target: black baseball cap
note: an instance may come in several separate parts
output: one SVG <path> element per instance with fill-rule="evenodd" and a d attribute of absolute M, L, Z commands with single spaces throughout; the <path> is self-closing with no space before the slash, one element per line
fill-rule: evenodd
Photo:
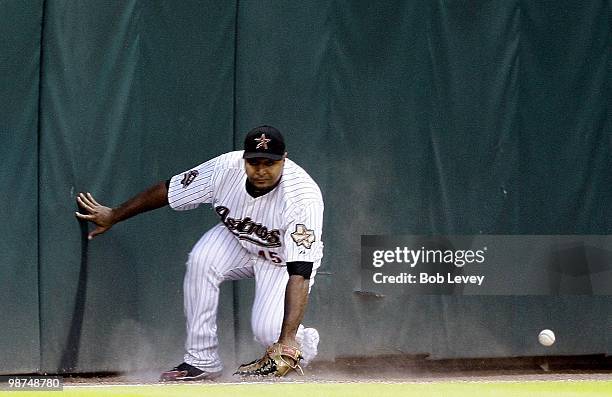
<path fill-rule="evenodd" d="M 275 128 L 270 126 L 264 125 L 255 128 L 248 132 L 245 139 L 244 146 L 244 151 L 243 158 L 245 159 L 261 157 L 276 160 L 282 159 L 285 152 L 285 145 L 283 135 Z"/>

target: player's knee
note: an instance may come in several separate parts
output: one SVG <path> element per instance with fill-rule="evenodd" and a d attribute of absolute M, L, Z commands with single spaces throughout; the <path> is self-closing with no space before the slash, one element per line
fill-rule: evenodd
<path fill-rule="evenodd" d="M 219 277 L 213 265 L 214 261 L 209 256 L 199 252 L 195 253 L 191 252 L 188 257 L 186 264 L 186 282 L 189 280 L 198 283 L 205 281 L 215 282 Z"/>
<path fill-rule="evenodd" d="M 278 331 L 271 329 L 270 325 L 263 324 L 256 326 L 254 324 L 253 329 L 254 339 L 263 346 L 265 347 L 269 346 L 277 341 L 280 334 L 280 327 Z"/>
<path fill-rule="evenodd" d="M 194 250 L 189 253 L 186 265 L 188 268 L 192 268 L 205 269 L 210 268 L 213 262 L 211 255 L 208 254 L 207 250 Z"/>

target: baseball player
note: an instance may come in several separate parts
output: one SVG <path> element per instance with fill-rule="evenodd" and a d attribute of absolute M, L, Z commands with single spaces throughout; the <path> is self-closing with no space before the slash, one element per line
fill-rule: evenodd
<path fill-rule="evenodd" d="M 288 158 L 282 134 L 272 126 L 261 126 L 250 131 L 245 138 L 244 150 L 226 153 L 150 187 L 116 208 L 104 207 L 90 193 L 78 195 L 77 201 L 82 211 L 75 214 L 78 218 L 95 223 L 97 227 L 89 233 L 89 239 L 107 231 L 116 223 L 141 213 L 168 205 L 175 210 L 189 210 L 209 202 L 221 221 L 201 237 L 189 254 L 184 282 L 184 309 L 186 317 L 187 336 L 183 363 L 161 375 L 162 381 L 212 379 L 221 375 L 223 367 L 219 357 L 216 318 L 220 285 L 222 281 L 254 278 L 256 286 L 251 322 L 255 340 L 267 348 L 263 358 L 241 366 L 236 373 L 240 375 L 282 375 L 307 363 L 316 356 L 319 336 L 315 328 L 305 328 L 301 325 L 310 289 L 322 257 L 323 246 L 321 238 L 324 205 L 319 187 L 304 170 Z"/>

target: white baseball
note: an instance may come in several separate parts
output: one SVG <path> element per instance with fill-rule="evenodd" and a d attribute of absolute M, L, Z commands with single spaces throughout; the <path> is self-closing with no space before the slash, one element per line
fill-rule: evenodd
<path fill-rule="evenodd" d="M 553 331 L 548 329 L 544 329 L 539 333 L 538 337 L 538 341 L 544 346 L 551 346 L 555 341 L 555 335 Z"/>

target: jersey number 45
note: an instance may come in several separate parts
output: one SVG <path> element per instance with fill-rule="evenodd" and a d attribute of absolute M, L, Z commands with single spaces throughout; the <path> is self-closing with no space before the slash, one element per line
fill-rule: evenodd
<path fill-rule="evenodd" d="M 267 260 L 278 264 L 278 263 L 282 263 L 282 259 L 280 258 L 276 252 L 260 250 L 258 254 L 260 256 Z"/>

